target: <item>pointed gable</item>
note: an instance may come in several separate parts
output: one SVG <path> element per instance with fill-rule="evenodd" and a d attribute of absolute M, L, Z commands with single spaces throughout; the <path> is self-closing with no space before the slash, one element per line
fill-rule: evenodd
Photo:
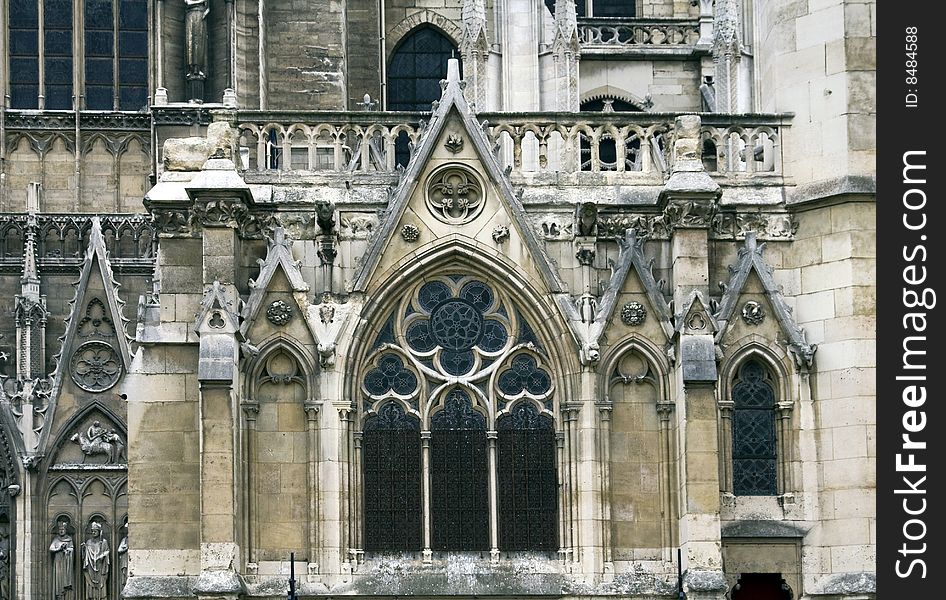
<path fill-rule="evenodd" d="M 429 212 L 440 210 L 454 201 L 465 204 L 469 200 L 449 196 L 455 185 L 467 185 L 461 173 L 456 181 L 444 181 L 441 190 L 448 190 L 443 197 L 431 201 L 436 205 L 430 210 L 411 212 L 412 199 L 416 208 L 419 195 L 426 193 L 422 187 L 436 174 L 447 175 L 448 163 L 460 165 L 475 161 L 481 166 L 487 182 L 471 181 L 471 185 L 484 184 L 483 192 L 495 196 L 504 215 L 486 213 L 483 222 L 490 226 L 487 232 L 484 226 L 470 236 L 478 241 L 494 235 L 493 240 L 509 238 L 511 228 L 525 246 L 523 260 L 531 259 L 551 294 L 565 292 L 565 285 L 555 270 L 544 248 L 537 239 L 521 202 L 494 153 L 493 145 L 484 132 L 463 95 L 464 83 L 460 81 L 457 62 L 451 59 L 447 80 L 442 82 L 443 94 L 398 184 L 391 197 L 387 212 L 352 281 L 351 291 L 365 291 L 378 271 L 385 253 L 396 252 L 385 262 L 396 262 L 413 252 L 412 247 L 392 242 L 399 229 L 409 226 L 404 237 L 425 242 L 424 235 L 440 238 L 453 234 L 449 217 L 442 219 L 444 223 L 428 217 Z M 405 222 L 405 215 L 418 217 L 418 223 Z M 432 167 L 431 160 L 438 157 L 445 164 Z M 468 142 L 470 148 L 462 150 Z M 474 180 L 480 176 L 473 173 Z M 505 236 L 502 227 L 507 227 Z"/>
<path fill-rule="evenodd" d="M 307 314 L 308 304 L 304 294 L 309 291 L 309 286 L 304 280 L 299 267 L 299 262 L 292 257 L 291 248 L 292 241 L 286 237 L 284 227 L 275 227 L 273 238 L 268 240 L 268 250 L 265 259 L 259 260 L 260 272 L 258 277 L 250 282 L 251 292 L 243 313 L 244 320 L 242 330 L 244 336 L 252 324 L 256 321 L 263 306 L 267 293 L 274 278 L 279 270 L 284 275 L 302 313 Z"/>
<path fill-rule="evenodd" d="M 71 301 L 60 351 L 55 357 L 54 388 L 52 396 L 56 397 L 62 386 L 64 374 L 74 368 L 73 380 L 86 391 L 99 392 L 112 387 L 129 367 L 131 359 L 130 338 L 125 330 L 126 319 L 122 311 L 124 303 L 119 294 L 120 285 L 114 278 L 103 236 L 99 216 L 91 217 L 90 239 L 84 258 L 74 297 Z M 111 347 L 114 353 L 114 363 L 106 373 L 89 373 L 81 367 L 82 357 L 78 356 L 78 352 L 97 352 L 95 360 L 104 360 L 105 346 Z M 105 377 L 112 369 L 119 369 L 114 377 Z"/>
<path fill-rule="evenodd" d="M 737 317 L 737 308 L 741 298 L 746 291 L 752 272 L 757 277 L 765 297 L 779 326 L 786 337 L 788 348 L 795 359 L 797 367 L 810 368 L 817 345 L 808 343 L 805 332 L 794 320 L 791 307 L 785 302 L 780 285 L 775 282 L 772 267 L 767 264 L 763 256 L 765 244 L 757 244 L 755 232 L 746 233 L 745 245 L 739 250 L 737 265 L 730 266 L 731 276 L 729 282 L 723 285 L 724 291 L 716 318 L 718 323 L 717 344 L 721 341 L 724 335 L 732 328 Z"/>

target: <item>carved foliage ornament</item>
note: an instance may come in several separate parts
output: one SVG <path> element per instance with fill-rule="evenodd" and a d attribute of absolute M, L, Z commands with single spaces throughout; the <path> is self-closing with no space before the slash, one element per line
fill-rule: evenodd
<path fill-rule="evenodd" d="M 453 154 L 459 153 L 463 149 L 464 145 L 464 141 L 460 134 L 452 133 L 448 135 L 443 147 Z"/>
<path fill-rule="evenodd" d="M 434 172 L 428 180 L 426 194 L 426 200 L 428 208 L 437 219 L 449 224 L 456 225 L 470 222 L 480 214 L 485 204 L 483 190 L 476 176 L 466 168 L 454 165 L 449 165 Z"/>
<path fill-rule="evenodd" d="M 99 341 L 91 341 L 80 345 L 73 355 L 71 361 L 71 376 L 74 382 L 83 390 L 96 393 L 110 389 L 118 382 L 122 369 L 121 361 L 116 352 L 110 345 Z"/>
<path fill-rule="evenodd" d="M 761 324 L 764 320 L 766 315 L 765 314 L 764 308 L 758 301 L 747 301 L 743 306 L 741 313 L 742 318 L 749 326 L 756 326 Z"/>
<path fill-rule="evenodd" d="M 289 323 L 292 318 L 293 314 L 291 307 L 284 300 L 275 300 L 268 306 L 266 313 L 267 319 L 274 325 L 279 326 L 283 326 Z"/>
<path fill-rule="evenodd" d="M 629 326 L 637 326 L 642 324 L 645 322 L 647 314 L 646 308 L 639 302 L 635 301 L 627 302 L 622 308 L 621 313 L 621 318 L 624 323 Z"/>
<path fill-rule="evenodd" d="M 405 224 L 401 229 L 400 233 L 402 238 L 407 242 L 410 243 L 416 242 L 420 236 L 420 231 L 415 225 L 411 224 Z"/>

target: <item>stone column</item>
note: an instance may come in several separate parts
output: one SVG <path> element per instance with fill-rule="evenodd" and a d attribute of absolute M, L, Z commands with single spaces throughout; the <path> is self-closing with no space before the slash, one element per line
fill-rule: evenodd
<path fill-rule="evenodd" d="M 307 418 L 308 454 L 307 486 L 309 495 L 309 523 L 308 528 L 309 562 L 307 575 L 310 583 L 319 575 L 319 563 L 321 559 L 320 531 L 322 522 L 321 509 L 319 465 L 320 455 L 319 448 L 320 442 L 319 421 L 320 405 L 308 401 L 304 406 Z"/>
<path fill-rule="evenodd" d="M 675 401 L 679 440 L 681 481 L 680 488 L 682 513 L 679 518 L 679 542 L 683 551 L 684 587 L 690 600 L 725 598 L 726 584 L 722 569 L 716 390 L 717 378 L 713 318 L 706 303 L 709 279 L 708 235 L 720 193 L 719 187 L 704 171 L 701 158 L 700 118 L 694 114 L 676 118 L 671 174 L 659 198 L 664 204 L 664 214 L 672 229 L 671 255 L 674 304 L 682 309 L 677 315 L 677 343 L 676 380 L 681 383 Z"/>
<path fill-rule="evenodd" d="M 489 477 L 490 527 L 490 551 L 491 561 L 495 563 L 499 561 L 498 518 L 498 454 L 497 449 L 498 431 L 490 429 L 487 433 L 488 449 Z"/>
<path fill-rule="evenodd" d="M 598 437 L 598 456 L 600 468 L 599 470 L 601 482 L 600 488 L 601 534 L 603 571 L 607 575 L 613 575 L 613 566 L 611 534 L 611 470 L 610 460 L 611 438 L 611 418 L 613 410 L 613 403 L 606 397 L 604 401 L 596 403 L 598 409 L 600 433 Z"/>
<path fill-rule="evenodd" d="M 431 520 L 430 499 L 431 495 L 430 484 L 430 450 L 431 430 L 421 431 L 422 454 L 422 486 L 423 556 L 424 563 L 432 562 L 431 533 Z"/>

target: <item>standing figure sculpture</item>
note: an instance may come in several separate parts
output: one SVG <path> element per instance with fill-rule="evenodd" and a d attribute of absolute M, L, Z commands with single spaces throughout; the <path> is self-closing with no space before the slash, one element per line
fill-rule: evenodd
<path fill-rule="evenodd" d="M 128 568 L 128 523 L 126 518 L 122 526 L 124 534 L 116 551 L 117 555 L 117 559 L 120 577 L 118 594 L 119 596 L 127 580 Z"/>
<path fill-rule="evenodd" d="M 10 595 L 10 538 L 8 533 L 0 530 L 0 600 L 11 600 Z"/>
<path fill-rule="evenodd" d="M 208 62 L 208 34 L 206 19 L 210 9 L 208 0 L 184 0 L 186 6 L 185 19 L 186 58 L 187 71 L 185 76 L 189 101 L 199 103 L 204 101 L 204 83 L 206 79 L 206 70 Z"/>
<path fill-rule="evenodd" d="M 95 520 L 90 527 L 91 533 L 89 538 L 82 544 L 83 566 L 87 600 L 107 600 L 107 585 L 110 562 L 110 550 L 108 542 L 102 535 L 102 524 Z"/>
<path fill-rule="evenodd" d="M 49 550 L 52 556 L 52 579 L 53 597 L 57 600 L 70 600 L 74 597 L 73 593 L 74 571 L 74 545 L 72 537 L 68 533 L 67 528 L 68 524 L 64 519 L 57 522 L 57 532 L 50 545 Z"/>

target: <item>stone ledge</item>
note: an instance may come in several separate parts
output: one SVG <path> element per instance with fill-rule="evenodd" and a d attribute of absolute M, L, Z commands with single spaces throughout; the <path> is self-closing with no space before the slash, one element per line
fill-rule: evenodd
<path fill-rule="evenodd" d="M 856 594 L 876 594 L 876 574 L 871 572 L 853 572 L 827 575 L 819 579 L 812 585 L 806 587 L 806 595 L 813 596 L 834 596 Z"/>
<path fill-rule="evenodd" d="M 197 580 L 197 576 L 130 576 L 122 592 L 122 597 L 127 599 L 136 598 L 193 598 L 193 590 Z"/>
<path fill-rule="evenodd" d="M 858 176 L 845 176 L 823 180 L 797 186 L 794 190 L 787 194 L 786 207 L 798 207 L 810 203 L 835 200 L 842 196 L 868 196 L 872 198 L 876 196 L 876 176 Z"/>
<path fill-rule="evenodd" d="M 797 525 L 776 521 L 746 520 L 739 520 L 722 524 L 721 534 L 723 538 L 797 538 L 804 537 L 807 530 Z"/>

